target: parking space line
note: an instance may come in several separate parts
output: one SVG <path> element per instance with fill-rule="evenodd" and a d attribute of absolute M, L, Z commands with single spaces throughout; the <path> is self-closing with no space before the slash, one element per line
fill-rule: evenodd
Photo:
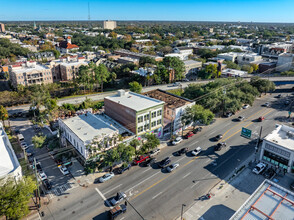
<path fill-rule="evenodd" d="M 159 193 L 152 197 L 152 199 L 154 199 L 160 195 L 161 194 L 163 193 L 161 192 L 159 192 Z"/>
<path fill-rule="evenodd" d="M 183 178 L 183 179 L 190 175 L 191 172 L 190 172 L 186 174 Z"/>
<path fill-rule="evenodd" d="M 119 186 L 114 187 L 103 194 L 107 194 L 115 189 L 120 187 L 122 184 L 117 185 Z"/>
<path fill-rule="evenodd" d="M 141 173 L 144 173 L 150 170 L 152 168 L 149 168 L 144 171 Z"/>
<path fill-rule="evenodd" d="M 95 189 L 101 197 L 107 204 L 112 210 L 114 208 L 111 206 L 109 202 L 105 197 L 100 191 L 98 188 L 95 188 Z"/>

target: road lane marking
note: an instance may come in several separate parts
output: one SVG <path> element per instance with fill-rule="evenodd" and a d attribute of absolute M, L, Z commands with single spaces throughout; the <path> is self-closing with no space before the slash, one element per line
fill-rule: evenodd
<path fill-rule="evenodd" d="M 160 195 L 161 194 L 163 193 L 161 192 L 152 197 L 152 199 L 154 199 Z"/>
<path fill-rule="evenodd" d="M 150 170 L 152 168 L 149 168 L 144 171 L 141 173 L 144 173 Z"/>
<path fill-rule="evenodd" d="M 112 210 L 113 208 L 109 202 L 105 197 L 100 191 L 98 188 L 95 188 L 95 189 L 101 197 L 107 204 Z"/>
<path fill-rule="evenodd" d="M 181 158 L 174 162 L 178 162 L 186 158 L 187 157 L 183 157 Z"/>
<path fill-rule="evenodd" d="M 192 173 L 190 172 L 186 174 L 183 178 L 183 179 L 190 175 Z"/>
<path fill-rule="evenodd" d="M 127 192 L 131 190 L 139 185 L 140 185 L 147 180 L 160 173 L 161 171 L 158 172 L 145 179 L 132 187 L 129 189 L 125 191 Z"/>
<path fill-rule="evenodd" d="M 119 186 L 114 187 L 103 194 L 107 194 L 115 189 L 120 187 L 122 184 L 117 185 Z"/>

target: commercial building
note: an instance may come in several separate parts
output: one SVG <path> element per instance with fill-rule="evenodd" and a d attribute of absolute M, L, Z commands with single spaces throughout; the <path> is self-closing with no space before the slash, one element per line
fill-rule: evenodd
<path fill-rule="evenodd" d="M 163 57 L 155 56 L 147 54 L 139 53 L 132 52 L 128 50 L 122 49 L 118 49 L 120 50 L 115 50 L 114 53 L 122 56 L 123 57 L 129 57 L 139 59 L 142 57 L 146 56 L 152 58 L 153 58 L 157 61 L 162 61 L 163 59 Z"/>
<path fill-rule="evenodd" d="M 139 60 L 138 58 L 126 57 L 120 57 L 117 59 L 117 63 L 124 64 L 132 63 L 133 64 L 137 65 L 139 64 Z"/>
<path fill-rule="evenodd" d="M 238 53 L 233 52 L 229 52 L 227 53 L 222 53 L 217 55 L 217 58 L 223 59 L 227 61 L 235 62 L 237 58 L 238 54 Z"/>
<path fill-rule="evenodd" d="M 21 63 L 14 65 L 10 65 L 9 67 L 9 71 L 10 79 L 12 83 L 13 87 L 15 87 L 16 88 L 18 84 L 26 86 L 29 86 L 35 84 L 45 84 L 52 83 L 53 81 L 51 70 L 49 67 L 38 64 L 34 61 L 28 61 L 25 63 Z"/>
<path fill-rule="evenodd" d="M 0 123 L 0 179 L 4 178 L 12 178 L 16 180 L 20 180 L 22 177 L 22 169 L 17 158 L 9 140 L 9 139 L 4 129 L 4 127 L 2 123 Z"/>
<path fill-rule="evenodd" d="M 277 70 L 276 69 L 277 62 L 261 62 L 263 63 L 259 63 L 259 68 L 258 68 L 260 73 L 273 73 Z"/>
<path fill-rule="evenodd" d="M 228 68 L 223 70 L 222 69 L 221 75 L 227 77 L 243 77 L 247 75 L 247 72 L 245 71 L 233 69 Z"/>
<path fill-rule="evenodd" d="M 260 47 L 258 49 L 258 53 L 264 57 L 272 58 L 277 59 L 279 55 L 283 53 L 292 52 L 292 49 L 293 45 L 288 43 L 280 42 L 275 42 L 275 43 L 264 45 L 260 45 Z"/>
<path fill-rule="evenodd" d="M 227 61 L 235 62 L 240 65 L 249 64 L 257 61 L 261 61 L 263 57 L 255 53 L 246 53 L 228 52 L 230 53 L 225 53 L 219 54 L 218 53 L 217 58 L 219 58 L 223 59 Z"/>
<path fill-rule="evenodd" d="M 184 60 L 185 70 L 185 74 L 193 74 L 198 72 L 198 69 L 199 71 L 202 67 L 202 62 L 193 60 L 186 60 L 185 62 Z"/>
<path fill-rule="evenodd" d="M 114 147 L 118 142 L 118 137 L 119 131 L 115 127 L 90 113 L 85 114 L 66 119 L 65 120 L 59 119 L 59 126 L 62 136 L 62 144 L 66 146 L 72 146 L 75 150 L 78 156 L 77 159 L 83 164 L 93 156 L 97 156 L 102 151 L 108 150 Z"/>
<path fill-rule="evenodd" d="M 260 219 L 260 220 L 264 219 L 277 220 L 293 220 L 294 212 L 293 205 L 294 207 L 294 193 L 269 180 L 266 179 L 247 200 L 235 213 L 229 220 L 255 220 Z"/>
<path fill-rule="evenodd" d="M 0 23 L 0 32 L 5 32 L 5 25 L 2 23 Z"/>
<path fill-rule="evenodd" d="M 191 106 L 195 104 L 195 102 L 191 100 L 181 97 L 165 91 L 164 90 L 156 89 L 158 90 L 153 90 L 145 93 L 143 94 L 147 96 L 164 102 L 164 135 L 173 132 L 171 133 L 175 134 L 182 131 L 181 115 L 184 113 L 186 108 Z M 186 128 L 185 126 L 184 129 Z"/>
<path fill-rule="evenodd" d="M 153 133 L 160 137 L 162 136 L 163 132 L 163 120 L 164 102 L 159 100 L 154 99 L 143 95 L 132 92 L 127 92 L 124 90 L 118 90 L 117 95 L 109 96 L 104 98 L 104 104 L 105 114 L 112 118 L 122 125 L 135 134 L 140 138 L 140 136 L 146 133 Z"/>
<path fill-rule="evenodd" d="M 116 21 L 106 20 L 108 21 L 103 21 L 103 29 L 114 30 L 117 26 Z"/>
<path fill-rule="evenodd" d="M 280 170 L 286 171 L 290 173 L 294 173 L 294 128 L 284 125 L 277 125 L 275 130 L 274 130 L 263 139 L 263 142 L 261 147 L 260 160 Z"/>
<path fill-rule="evenodd" d="M 293 62 L 294 62 L 293 60 L 294 54 L 290 53 L 283 53 L 278 55 L 278 59 L 277 63 L 276 70 L 280 72 L 287 71 L 293 68 Z"/>

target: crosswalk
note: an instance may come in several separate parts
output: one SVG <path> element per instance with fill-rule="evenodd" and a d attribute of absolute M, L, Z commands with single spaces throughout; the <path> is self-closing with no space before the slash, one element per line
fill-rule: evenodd
<path fill-rule="evenodd" d="M 65 192 L 78 187 L 79 185 L 75 183 L 71 184 L 73 183 L 67 183 L 60 186 L 56 187 L 55 187 L 49 191 L 47 192 L 47 196 L 51 199 L 57 196 L 59 196 L 63 194 Z"/>

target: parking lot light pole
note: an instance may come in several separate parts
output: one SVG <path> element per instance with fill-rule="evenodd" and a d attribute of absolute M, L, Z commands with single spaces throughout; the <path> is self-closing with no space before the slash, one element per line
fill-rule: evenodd
<path fill-rule="evenodd" d="M 187 205 L 183 204 L 182 203 L 181 214 L 181 220 L 183 220 L 183 208 Z"/>

